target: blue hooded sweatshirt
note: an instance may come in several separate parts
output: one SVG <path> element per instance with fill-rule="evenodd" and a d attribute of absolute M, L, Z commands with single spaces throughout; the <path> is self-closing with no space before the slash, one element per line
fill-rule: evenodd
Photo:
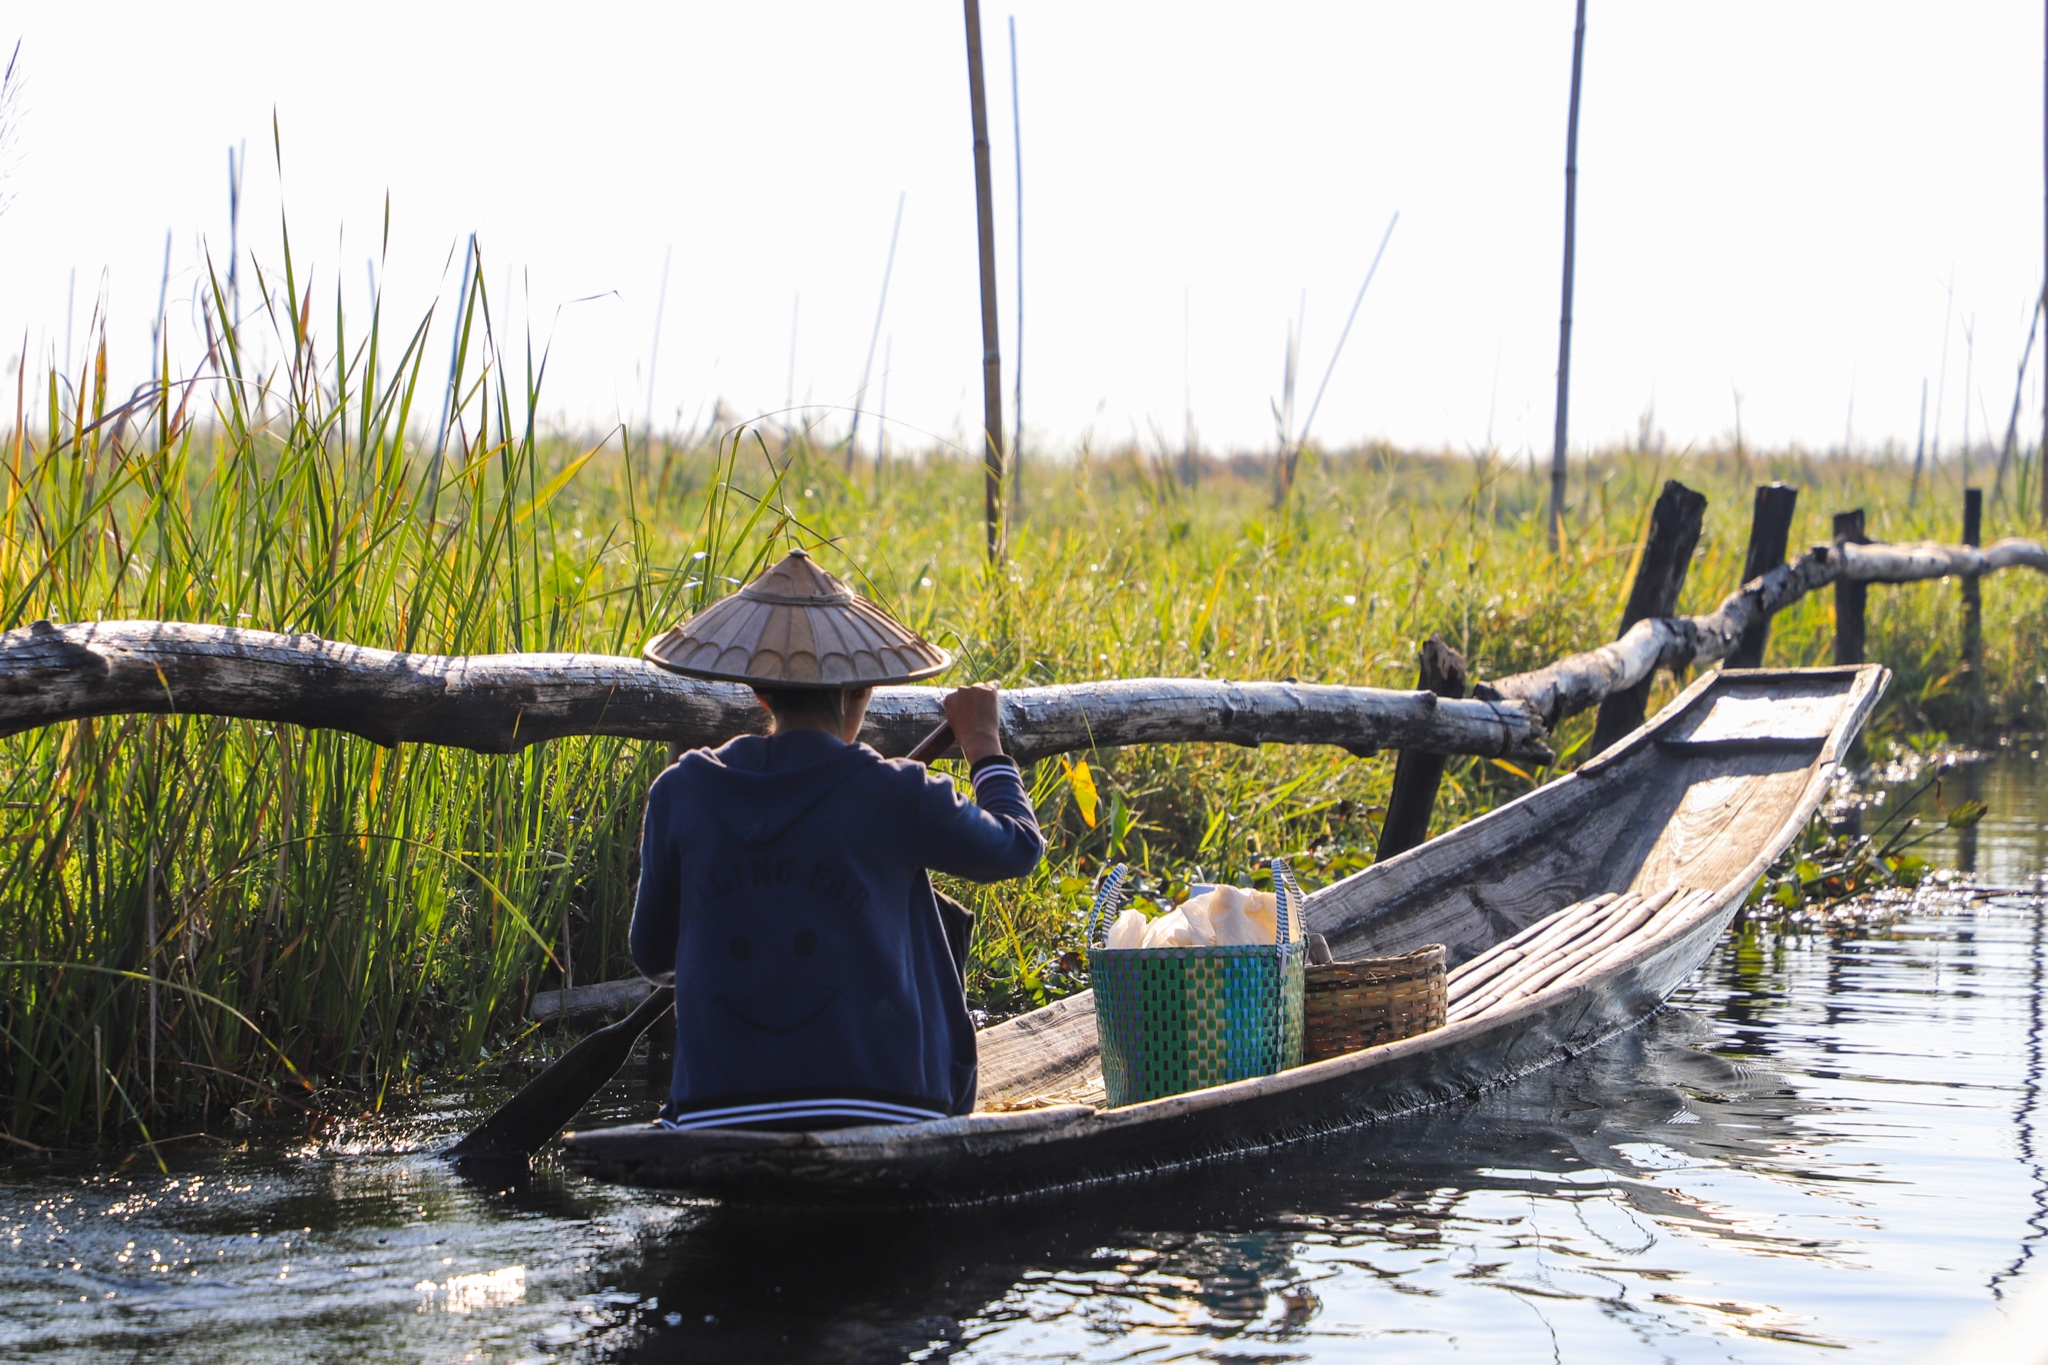
<path fill-rule="evenodd" d="M 656 779 L 649 793 L 642 835 L 641 874 L 630 936 L 632 960 L 650 978 L 675 973 L 677 1034 L 671 1095 L 661 1117 L 675 1127 L 808 1128 L 919 1120 L 972 1111 L 976 1092 L 976 1048 L 963 983 L 927 873 L 934 870 L 985 882 L 1023 876 L 1038 864 L 1044 845 L 1016 765 L 1002 757 L 974 765 L 975 802 L 962 800 L 951 778 L 816 730 L 795 730 L 688 753 Z"/>

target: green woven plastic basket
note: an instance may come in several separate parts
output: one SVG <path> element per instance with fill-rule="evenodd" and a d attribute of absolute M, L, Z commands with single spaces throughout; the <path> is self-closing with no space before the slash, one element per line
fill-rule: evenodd
<path fill-rule="evenodd" d="M 1110 950 L 1098 938 L 1124 901 L 1127 870 L 1120 864 L 1105 878 L 1090 921 L 1090 961 L 1099 1044 L 1108 1105 L 1115 1107 L 1278 1072 L 1302 1062 L 1305 938 L 1295 937 L 1302 896 L 1283 860 L 1274 860 L 1278 944 Z"/>

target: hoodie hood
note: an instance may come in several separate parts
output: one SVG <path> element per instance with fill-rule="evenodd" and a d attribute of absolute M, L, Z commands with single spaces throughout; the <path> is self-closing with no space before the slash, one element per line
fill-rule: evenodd
<path fill-rule="evenodd" d="M 758 845 L 775 841 L 852 776 L 880 759 L 872 750 L 859 743 L 847 744 L 821 730 L 795 730 L 775 736 L 741 736 L 714 750 L 696 750 L 680 760 L 692 766 L 691 780 L 712 795 L 703 806 L 724 830 L 743 844 Z"/>

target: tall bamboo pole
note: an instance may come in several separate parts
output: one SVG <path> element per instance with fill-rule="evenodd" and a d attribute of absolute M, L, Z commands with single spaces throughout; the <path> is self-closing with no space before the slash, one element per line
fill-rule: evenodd
<path fill-rule="evenodd" d="M 990 155 L 978 0 L 963 0 L 966 34 L 977 208 L 983 348 L 984 410 L 985 517 L 987 553 L 992 564 L 1004 559 L 1001 492 L 1004 450 Z"/>
<path fill-rule="evenodd" d="M 1554 552 L 1560 544 L 1562 514 L 1567 484 L 1566 459 L 1575 241 L 1576 145 L 1579 120 L 1586 0 L 1577 0 L 1571 90 L 1569 102 L 1561 314 L 1555 422 L 1548 523 L 1549 545 Z"/>
<path fill-rule="evenodd" d="M 1009 449 L 1013 515 L 1021 519 L 1024 512 L 1024 496 L 1022 480 L 1023 430 L 1021 402 L 1024 325 L 1023 229 L 1024 225 L 1022 204 L 1023 190 L 1021 151 L 1021 104 L 1018 80 L 1018 59 L 1014 16 L 1009 16 L 1008 23 L 1013 109 L 1014 160 L 1016 188 L 1016 353 L 1013 359 L 1012 437 Z"/>
<path fill-rule="evenodd" d="M 2048 377 L 2044 377 L 2043 385 L 2042 440 L 2037 460 L 2040 488 L 2040 515 L 2044 524 L 2048 524 Z M 2048 31 L 2044 31 L 2044 236 L 2044 267 L 2048 267 Z M 2048 307 L 2048 285 L 2044 285 L 2044 307 Z M 2048 5 L 2044 5 L 2044 22 L 2048 22 Z M 2048 369 L 2044 369 L 2044 376 L 2048 376 Z"/>

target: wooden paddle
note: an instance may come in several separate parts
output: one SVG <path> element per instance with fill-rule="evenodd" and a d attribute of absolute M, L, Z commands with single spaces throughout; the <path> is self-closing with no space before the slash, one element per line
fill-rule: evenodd
<path fill-rule="evenodd" d="M 905 757 L 912 761 L 927 763 L 934 761 L 948 749 L 954 747 L 955 739 L 950 722 L 943 722 L 919 742 Z"/>
<path fill-rule="evenodd" d="M 474 1162 L 525 1161 L 563 1129 L 625 1063 L 639 1037 L 674 1006 L 674 986 L 655 988 L 628 1016 L 581 1039 L 444 1154 L 453 1160 Z M 915 746 L 906 757 L 928 763 L 955 743 L 950 723 L 943 723 Z"/>
<path fill-rule="evenodd" d="M 453 1160 L 526 1160 L 570 1122 L 623 1065 L 641 1034 L 673 1008 L 675 989 L 670 985 L 656 988 L 626 1018 L 587 1035 L 536 1076 L 445 1154 Z"/>

